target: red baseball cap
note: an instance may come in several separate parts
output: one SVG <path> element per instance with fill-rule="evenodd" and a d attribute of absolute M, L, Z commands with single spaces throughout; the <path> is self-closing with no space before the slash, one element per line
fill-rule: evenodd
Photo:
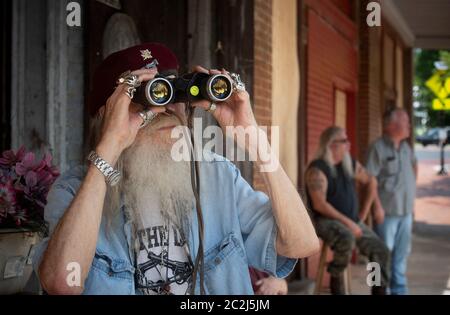
<path fill-rule="evenodd" d="M 91 117 L 95 116 L 100 107 L 106 104 L 107 99 L 111 96 L 114 91 L 118 77 L 123 73 L 129 70 L 133 71 L 139 69 L 146 68 L 157 60 L 158 73 L 177 74 L 179 66 L 178 61 L 175 55 L 169 48 L 162 44 L 158 43 L 145 43 L 122 50 L 112 54 L 103 61 L 96 70 L 94 74 L 92 87 L 88 97 L 88 110 Z"/>

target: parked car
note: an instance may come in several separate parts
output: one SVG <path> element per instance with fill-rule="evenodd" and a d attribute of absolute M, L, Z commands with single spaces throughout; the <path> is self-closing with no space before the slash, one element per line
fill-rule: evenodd
<path fill-rule="evenodd" d="M 428 130 L 424 133 L 425 134 L 416 137 L 416 142 L 420 143 L 425 147 L 428 145 L 440 145 L 439 132 L 442 128 L 432 128 Z M 443 128 L 446 132 L 447 136 L 444 145 L 450 144 L 450 127 L 446 127 L 448 128 Z"/>

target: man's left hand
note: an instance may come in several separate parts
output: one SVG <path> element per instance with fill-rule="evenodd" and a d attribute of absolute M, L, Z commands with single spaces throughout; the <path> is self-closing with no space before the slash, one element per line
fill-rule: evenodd
<path fill-rule="evenodd" d="M 217 108 L 212 114 L 224 131 L 227 126 L 231 126 L 236 127 L 240 126 L 244 128 L 251 126 L 257 126 L 257 125 L 251 106 L 249 94 L 245 91 L 234 91 L 230 98 L 224 102 L 216 103 Z M 230 75 L 224 68 L 222 71 L 216 70 L 208 70 L 200 66 L 196 66 L 192 69 L 196 72 L 206 73 L 212 75 L 217 74 L 221 74 Z M 194 102 L 191 106 L 203 108 L 204 110 L 208 110 L 211 106 L 211 102 L 207 100 L 201 100 L 203 101 Z"/>

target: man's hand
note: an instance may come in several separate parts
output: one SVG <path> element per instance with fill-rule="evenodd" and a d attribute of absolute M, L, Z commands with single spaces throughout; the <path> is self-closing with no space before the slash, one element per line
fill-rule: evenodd
<path fill-rule="evenodd" d="M 255 283 L 259 288 L 258 289 L 255 293 L 258 295 L 285 295 L 288 293 L 288 289 L 287 282 L 283 279 L 276 278 L 272 276 L 269 276 L 269 277 L 261 279 Z"/>
<path fill-rule="evenodd" d="M 130 106 L 131 100 L 125 93 L 128 85 L 122 84 L 116 88 L 114 92 L 107 101 L 106 105 L 100 109 L 103 120 L 102 131 L 99 143 L 97 146 L 96 151 L 99 155 L 112 165 L 114 165 L 121 153 L 133 143 L 136 137 L 143 119 L 137 114 L 143 108 L 133 103 L 134 106 Z M 157 73 L 157 69 L 146 69 L 144 70 L 137 70 L 131 73 L 138 76 L 141 82 L 145 82 L 153 79 Z M 156 114 L 166 111 L 164 107 L 151 107 L 152 112 Z"/>
<path fill-rule="evenodd" d="M 363 233 L 362 230 L 359 225 L 354 222 L 350 220 L 349 219 L 346 225 L 350 230 L 355 237 L 357 239 L 361 237 Z"/>
<path fill-rule="evenodd" d="M 274 169 L 278 167 L 278 160 L 273 156 L 267 155 L 269 143 L 266 133 L 259 129 L 252 109 L 248 92 L 244 91 L 234 91 L 227 101 L 216 103 L 216 109 L 212 114 L 219 124 L 226 136 L 235 139 L 236 143 L 238 147 L 248 152 L 251 159 L 258 164 L 263 160 L 260 166 L 265 169 Z M 193 71 L 212 75 L 219 74 L 230 75 L 224 68 L 222 71 L 216 70 L 208 70 L 200 66 L 194 66 Z M 193 107 L 199 107 L 207 110 L 211 107 L 211 102 L 207 100 L 206 100 L 191 103 Z M 234 127 L 232 133 L 228 133 L 227 127 Z M 264 158 L 261 158 L 261 154 L 264 154 Z M 260 144 L 268 144 L 262 146 Z"/>
<path fill-rule="evenodd" d="M 218 122 L 222 129 L 224 129 L 228 126 L 233 126 L 235 127 L 240 126 L 245 128 L 249 126 L 257 126 L 257 125 L 251 106 L 249 94 L 245 91 L 237 91 L 232 94 L 230 98 L 224 102 L 217 103 L 217 109 L 214 111 L 213 116 Z M 200 66 L 196 66 L 192 69 L 195 71 L 212 75 L 219 74 L 230 75 L 224 68 L 222 71 L 214 70 L 208 70 Z M 212 102 L 205 100 L 204 100 L 191 104 L 195 107 L 200 107 L 206 110 L 208 110 Z"/>

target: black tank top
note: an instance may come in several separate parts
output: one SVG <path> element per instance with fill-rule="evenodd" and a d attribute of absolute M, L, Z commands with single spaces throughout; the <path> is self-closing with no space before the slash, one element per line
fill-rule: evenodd
<path fill-rule="evenodd" d="M 328 186 L 326 196 L 326 200 L 337 210 L 351 219 L 355 222 L 359 222 L 358 213 L 358 200 L 355 187 L 355 180 L 347 176 L 344 171 L 341 163 L 335 166 L 336 174 L 334 177 L 332 171 L 328 164 L 322 160 L 315 160 L 310 164 L 309 168 L 314 167 L 322 171 L 325 175 L 328 182 Z M 322 215 L 314 209 L 311 202 L 311 199 L 307 189 L 308 203 L 309 207 L 313 212 L 316 217 Z M 355 161 L 352 159 L 352 167 L 355 168 Z"/>

